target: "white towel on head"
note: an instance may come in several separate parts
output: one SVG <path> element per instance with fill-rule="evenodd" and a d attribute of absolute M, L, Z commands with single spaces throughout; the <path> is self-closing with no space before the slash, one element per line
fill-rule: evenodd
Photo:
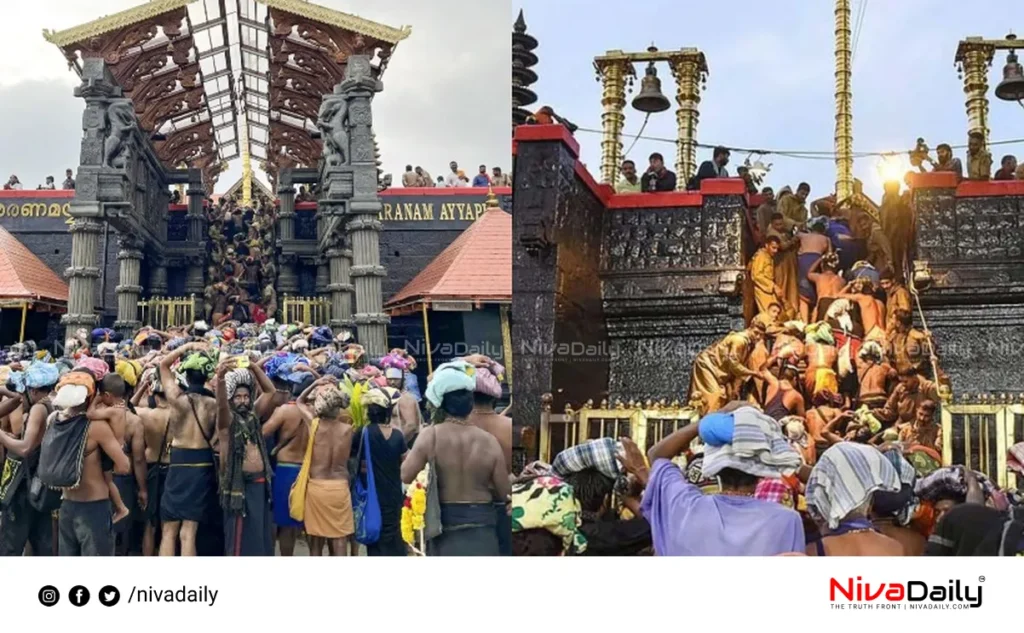
<path fill-rule="evenodd" d="M 88 396 L 88 391 L 86 387 L 81 385 L 76 385 L 66 384 L 58 390 L 53 400 L 54 407 L 58 409 L 64 410 L 80 406 L 85 403 Z"/>
<path fill-rule="evenodd" d="M 812 471 L 806 485 L 806 499 L 809 512 L 818 519 L 826 523 L 830 529 L 835 529 L 850 513 L 868 502 L 876 490 L 899 492 L 901 488 L 900 476 L 887 458 L 873 447 L 853 442 L 840 442 L 822 453 Z"/>
<path fill-rule="evenodd" d="M 759 477 L 776 477 L 793 473 L 802 463 L 801 455 L 793 449 L 783 434 L 779 423 L 756 408 L 745 406 L 733 411 L 734 426 L 732 443 L 719 446 L 706 445 L 704 450 L 703 477 L 714 478 L 726 467 Z"/>

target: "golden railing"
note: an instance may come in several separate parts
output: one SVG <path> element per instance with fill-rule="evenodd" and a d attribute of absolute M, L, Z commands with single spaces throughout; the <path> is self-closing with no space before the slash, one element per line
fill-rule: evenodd
<path fill-rule="evenodd" d="M 329 324 L 331 314 L 331 304 L 328 299 L 319 297 L 294 297 L 284 296 L 282 303 L 282 323 L 289 323 L 299 322 L 309 325 L 319 326 Z"/>
<path fill-rule="evenodd" d="M 562 414 L 552 414 L 549 404 L 545 404 L 541 418 L 539 459 L 549 463 L 562 450 L 590 439 L 629 437 L 645 452 L 667 435 L 699 419 L 697 410 L 683 406 L 677 401 L 671 403 L 647 401 L 642 403 L 635 401 L 610 403 L 604 399 L 596 409 L 589 399 L 580 409 L 575 410 L 568 404 Z"/>
<path fill-rule="evenodd" d="M 189 297 L 153 297 L 139 302 L 139 310 L 140 320 L 143 325 L 153 327 L 159 330 L 164 330 L 169 327 L 190 325 L 195 322 L 195 295 Z"/>
<path fill-rule="evenodd" d="M 1001 488 L 1021 488 L 1024 484 L 1024 478 L 1010 472 L 1007 466 L 1007 449 L 1014 444 L 1024 440 L 1024 397 L 1015 399 L 1005 394 L 998 396 L 982 394 L 976 397 L 962 396 L 959 402 L 943 405 L 941 411 L 943 442 L 943 463 L 948 464 L 962 464 L 985 474 Z"/>

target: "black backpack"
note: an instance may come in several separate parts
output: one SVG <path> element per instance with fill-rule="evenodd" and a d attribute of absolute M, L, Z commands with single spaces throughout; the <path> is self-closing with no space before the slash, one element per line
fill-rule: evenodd
<path fill-rule="evenodd" d="M 39 469 L 37 465 L 36 473 L 33 473 L 29 481 L 28 497 L 29 503 L 36 511 L 43 513 L 49 513 L 59 509 L 62 499 L 62 491 L 48 486 L 42 482 L 38 475 Z M 54 415 L 52 405 L 48 400 L 42 403 L 47 411 L 47 430 L 49 427 L 51 419 Z M 40 446 L 40 453 L 42 449 Z"/>

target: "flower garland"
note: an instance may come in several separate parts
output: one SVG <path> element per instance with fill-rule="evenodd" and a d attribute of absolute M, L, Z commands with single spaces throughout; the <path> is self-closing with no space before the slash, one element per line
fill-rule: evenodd
<path fill-rule="evenodd" d="M 421 549 L 423 536 L 422 532 L 425 528 L 426 494 L 430 474 L 428 464 L 417 476 L 413 483 L 409 485 L 403 505 L 401 516 L 401 533 L 404 541 L 409 544 L 415 549 L 417 544 L 417 537 L 419 537 Z"/>

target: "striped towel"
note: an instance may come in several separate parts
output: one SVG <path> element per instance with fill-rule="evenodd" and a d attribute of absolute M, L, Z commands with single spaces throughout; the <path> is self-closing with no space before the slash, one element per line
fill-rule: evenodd
<path fill-rule="evenodd" d="M 552 462 L 552 468 L 556 474 L 562 477 L 590 468 L 594 468 L 611 479 L 617 479 L 619 475 L 619 465 L 616 458 L 617 448 L 617 441 L 611 438 L 601 438 L 588 441 L 568 448 L 560 452 Z"/>
<path fill-rule="evenodd" d="M 906 484 L 913 486 L 917 478 L 917 473 L 913 466 L 903 456 L 897 448 L 892 448 L 882 453 L 896 470 L 901 484 Z"/>
<path fill-rule="evenodd" d="M 830 529 L 836 529 L 842 520 L 869 501 L 875 490 L 894 492 L 901 491 L 900 477 L 889 461 L 874 447 L 852 442 L 842 442 L 832 446 L 821 455 L 811 473 L 806 486 L 807 508 L 814 518 L 826 523 Z"/>
<path fill-rule="evenodd" d="M 955 465 L 937 469 L 927 476 L 917 481 L 915 485 L 915 494 L 920 498 L 925 500 L 934 501 L 950 496 L 955 497 L 964 497 L 967 492 L 967 486 L 964 476 L 964 465 Z M 972 471 L 981 487 L 986 499 L 994 498 L 997 491 L 995 487 L 984 474 L 978 471 Z"/>
<path fill-rule="evenodd" d="M 703 475 L 707 478 L 716 477 L 724 468 L 731 468 L 754 476 L 776 478 L 793 472 L 801 465 L 802 459 L 799 453 L 794 450 L 783 434 L 778 422 L 753 407 L 741 407 L 733 412 L 734 422 L 732 443 L 721 446 L 704 446 Z"/>

